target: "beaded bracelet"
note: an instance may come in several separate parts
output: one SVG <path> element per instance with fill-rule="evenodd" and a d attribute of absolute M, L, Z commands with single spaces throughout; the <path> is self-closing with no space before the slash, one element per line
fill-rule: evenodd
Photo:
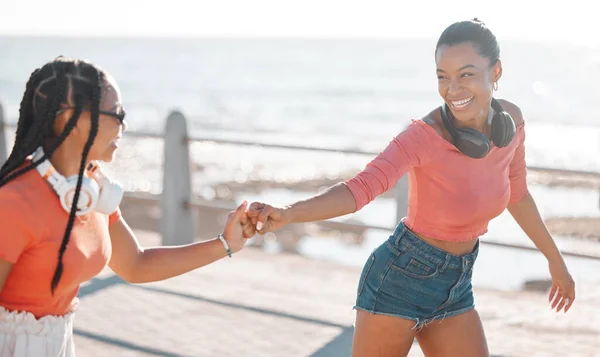
<path fill-rule="evenodd" d="M 231 258 L 232 256 L 232 254 L 229 246 L 227 242 L 222 234 L 218 234 L 218 238 L 220 239 L 224 246 L 226 250 L 229 257 Z"/>

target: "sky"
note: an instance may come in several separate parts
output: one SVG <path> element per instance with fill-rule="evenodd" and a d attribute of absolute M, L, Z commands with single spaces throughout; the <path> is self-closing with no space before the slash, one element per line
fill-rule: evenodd
<path fill-rule="evenodd" d="M 600 45 L 600 24 L 591 8 L 592 0 L 570 0 L 566 2 L 531 0 L 508 0 L 488 1 L 482 0 L 448 1 L 418 0 L 410 2 L 403 0 L 210 0 L 180 0 L 158 1 L 124 0 L 53 0 L 2 0 L 0 11 L 0 35 L 119 36 L 269 37 L 334 38 L 375 38 L 438 37 L 442 30 L 452 22 L 476 17 L 487 23 L 499 39 L 516 38 L 527 40 L 564 41 L 580 44 Z"/>

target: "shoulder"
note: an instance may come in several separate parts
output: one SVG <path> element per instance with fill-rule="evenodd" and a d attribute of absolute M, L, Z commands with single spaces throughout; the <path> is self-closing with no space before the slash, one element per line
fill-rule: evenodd
<path fill-rule="evenodd" d="M 506 112 L 512 117 L 516 127 L 518 127 L 524 123 L 523 115 L 521 109 L 514 103 L 508 100 L 504 99 L 497 99 L 497 100 L 501 105 Z"/>
<path fill-rule="evenodd" d="M 23 186 L 21 180 L 16 179 L 14 183 L 11 181 L 0 188 L 0 227 L 2 227 L 0 234 L 0 258 L 16 265 L 21 254 L 30 247 L 40 242 L 43 236 L 44 227 L 40 220 L 40 216 L 34 207 L 37 203 L 28 196 L 27 187 Z"/>
<path fill-rule="evenodd" d="M 33 208 L 34 202 L 31 202 L 21 190 L 19 190 L 17 185 L 7 185 L 0 188 L 0 227 L 2 227 L 2 233 L 13 235 L 30 236 L 36 236 L 39 231 L 37 218 L 38 216 Z M 1 244 L 7 244 L 3 240 Z"/>
<path fill-rule="evenodd" d="M 443 145 L 442 145 L 445 131 L 441 125 L 441 120 L 436 120 L 435 111 L 419 119 L 412 118 L 409 124 L 398 134 L 393 139 L 388 147 L 401 149 L 402 153 L 414 156 L 419 158 L 419 164 L 423 164 L 428 160 L 437 157 Z"/>
<path fill-rule="evenodd" d="M 37 172 L 33 171 L 29 171 L 8 182 L 0 188 L 0 227 L 3 227 L 5 222 L 9 222 L 16 230 L 19 225 L 21 229 L 38 236 L 44 229 L 44 221 L 47 214 L 48 200 L 49 195 L 44 186 L 45 183 Z"/>
<path fill-rule="evenodd" d="M 18 211 L 13 214 L 25 214 L 29 215 L 35 213 L 37 207 L 46 200 L 47 195 L 44 191 L 44 182 L 38 174 L 31 170 L 4 184 L 0 189 L 0 210 L 5 211 Z"/>
<path fill-rule="evenodd" d="M 421 119 L 422 121 L 434 130 L 437 135 L 447 141 L 451 142 L 452 140 L 451 136 L 445 128 L 442 121 L 441 114 L 441 107 L 437 107 Z"/>
<path fill-rule="evenodd" d="M 31 209 L 25 190 L 26 188 L 19 182 L 13 182 L 11 181 L 0 188 L 0 212 L 14 216 L 29 213 Z"/>

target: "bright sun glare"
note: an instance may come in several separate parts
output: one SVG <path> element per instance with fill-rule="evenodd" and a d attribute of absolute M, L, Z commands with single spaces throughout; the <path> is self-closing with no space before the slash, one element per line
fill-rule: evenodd
<path fill-rule="evenodd" d="M 140 6 L 141 2 L 132 0 L 126 1 L 108 0 L 84 3 L 73 0 L 59 0 L 50 2 L 38 0 L 7 0 L 0 11 L 0 34 L 35 35 L 102 36 L 178 36 L 295 37 L 436 37 L 451 22 L 476 16 L 488 24 L 499 37 L 551 41 L 565 41 L 596 46 L 600 43 L 597 33 L 600 28 L 588 0 L 571 0 L 568 7 L 555 5 L 550 2 L 537 0 L 505 0 L 501 2 L 486 2 L 478 0 L 468 0 L 460 2 L 427 0 L 404 2 L 396 0 L 252 0 L 203 0 L 197 1 L 177 0 L 149 3 Z"/>

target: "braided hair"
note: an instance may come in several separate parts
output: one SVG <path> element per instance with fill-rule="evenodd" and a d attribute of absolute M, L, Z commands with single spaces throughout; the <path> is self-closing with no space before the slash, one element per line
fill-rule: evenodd
<path fill-rule="evenodd" d="M 19 116 L 14 145 L 9 157 L 0 169 L 0 188 L 8 182 L 33 169 L 53 154 L 73 129 L 83 110 L 89 110 L 91 114 L 91 127 L 88 140 L 84 146 L 81 160 L 76 188 L 66 228 L 59 251 L 58 262 L 51 283 L 51 290 L 53 294 L 61 278 L 63 270 L 62 259 L 69 241 L 72 229 L 75 221 L 78 202 L 88 155 L 98 130 L 99 110 L 102 90 L 106 77 L 105 71 L 86 61 L 60 56 L 34 71 L 29 78 L 20 106 Z M 66 124 L 63 132 L 56 136 L 53 130 L 56 117 L 59 110 L 66 105 L 74 109 L 73 113 Z M 34 151 L 45 143 L 49 143 L 44 151 L 45 155 L 39 160 L 17 170 Z"/>

